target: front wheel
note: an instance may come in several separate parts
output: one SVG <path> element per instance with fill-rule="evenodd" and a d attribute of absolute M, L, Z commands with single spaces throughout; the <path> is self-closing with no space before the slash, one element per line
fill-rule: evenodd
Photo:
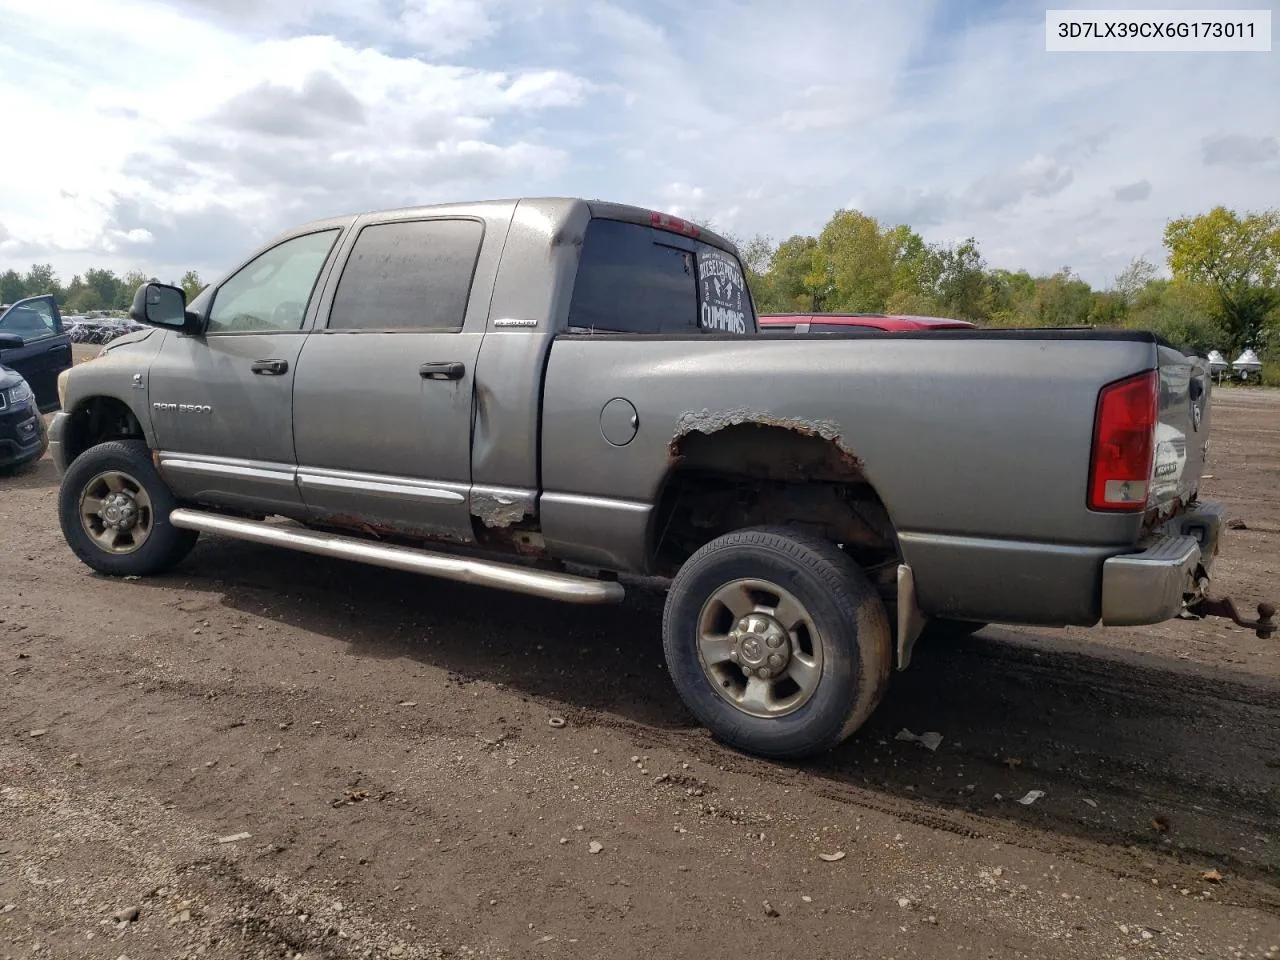
<path fill-rule="evenodd" d="M 64 474 L 59 493 L 59 520 L 65 540 L 79 559 L 94 570 L 111 576 L 143 576 L 163 572 L 178 563 L 192 549 L 199 534 L 171 526 L 168 515 L 178 504 L 153 464 L 147 444 L 139 440 L 111 441 L 91 448 L 76 458 Z"/>
<path fill-rule="evenodd" d="M 685 704 L 715 736 L 737 749 L 775 759 L 794 759 L 827 750 L 844 740 L 866 720 L 882 698 L 890 675 L 892 633 L 885 607 L 874 587 L 857 565 L 831 542 L 785 527 L 749 528 L 720 537 L 701 548 L 681 567 L 668 592 L 663 622 L 664 650 L 670 675 Z"/>

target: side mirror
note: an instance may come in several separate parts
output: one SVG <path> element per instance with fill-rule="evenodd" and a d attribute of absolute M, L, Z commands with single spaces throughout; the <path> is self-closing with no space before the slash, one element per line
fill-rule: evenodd
<path fill-rule="evenodd" d="M 0 333 L 0 351 L 12 349 L 18 349 L 24 346 L 25 342 L 21 336 L 9 333 Z"/>
<path fill-rule="evenodd" d="M 131 319 L 144 324 L 192 333 L 197 331 L 200 319 L 197 315 L 186 310 L 186 294 L 181 288 L 165 284 L 150 282 L 139 287 L 130 310 Z"/>

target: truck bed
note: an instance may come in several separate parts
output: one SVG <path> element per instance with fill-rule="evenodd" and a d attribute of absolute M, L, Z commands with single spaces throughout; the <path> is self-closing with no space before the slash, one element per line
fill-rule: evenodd
<path fill-rule="evenodd" d="M 541 525 L 549 543 L 572 558 L 644 570 L 651 560 L 628 545 L 649 542 L 643 535 L 671 471 L 673 447 L 683 436 L 751 424 L 807 432 L 837 441 L 882 499 L 897 532 L 903 556 L 917 570 L 922 604 L 930 614 L 988 620 L 1090 624 L 1098 622 L 1102 562 L 1140 543 L 1151 515 L 1091 511 L 1086 502 L 1098 392 L 1107 384 L 1159 367 L 1163 434 L 1192 438 L 1189 390 L 1195 363 L 1145 332 L 1081 330 L 946 330 L 843 338 L 814 334 L 749 337 L 706 335 L 655 339 L 622 335 L 560 335 L 552 346 L 543 397 Z M 1204 450 L 1193 439 L 1182 441 L 1176 486 L 1162 489 L 1160 507 L 1167 516 L 1196 496 Z M 614 396 L 635 404 L 639 428 L 634 440 L 622 447 L 598 442 L 600 410 Z"/>

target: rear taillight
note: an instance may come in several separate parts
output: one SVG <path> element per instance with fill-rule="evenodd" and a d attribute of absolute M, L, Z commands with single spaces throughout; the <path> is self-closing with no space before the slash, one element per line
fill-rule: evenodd
<path fill-rule="evenodd" d="M 696 238 L 700 235 L 697 225 L 677 217 L 662 213 L 652 212 L 650 218 L 651 226 L 660 229 Z"/>
<path fill-rule="evenodd" d="M 1091 509 L 1106 511 L 1140 511 L 1145 509 L 1149 494 L 1158 411 L 1158 372 L 1154 370 L 1107 385 L 1100 391 L 1097 407 L 1092 448 L 1088 504 Z"/>

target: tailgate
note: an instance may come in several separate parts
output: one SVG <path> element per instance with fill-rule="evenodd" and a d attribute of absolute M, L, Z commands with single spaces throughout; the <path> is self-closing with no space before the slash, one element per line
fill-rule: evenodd
<path fill-rule="evenodd" d="M 1162 509 L 1162 515 L 1169 508 L 1190 502 L 1196 495 L 1205 464 L 1208 443 L 1211 381 L 1207 361 L 1160 344 L 1157 348 L 1160 380 L 1159 401 L 1159 421 L 1157 427 L 1150 506 Z"/>

